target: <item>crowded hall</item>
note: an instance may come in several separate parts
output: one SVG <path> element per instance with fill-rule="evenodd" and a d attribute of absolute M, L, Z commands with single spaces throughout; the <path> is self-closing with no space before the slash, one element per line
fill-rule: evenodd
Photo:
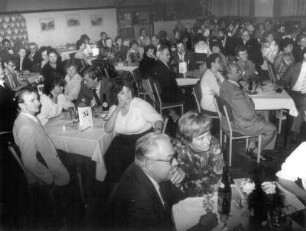
<path fill-rule="evenodd" d="M 306 222 L 306 146 L 306 0 L 48 0 L 1 0 L 0 6 L 0 230 L 194 230 L 306 230 Z"/>

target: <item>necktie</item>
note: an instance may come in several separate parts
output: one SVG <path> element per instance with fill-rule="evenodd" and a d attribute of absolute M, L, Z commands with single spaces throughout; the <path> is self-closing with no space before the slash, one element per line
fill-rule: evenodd
<path fill-rule="evenodd" d="M 304 94 L 306 94 L 306 76 L 304 76 L 304 77 L 301 88 L 301 92 Z"/>
<path fill-rule="evenodd" d="M 100 98 L 99 98 L 97 93 L 97 89 L 91 89 L 93 90 L 93 94 L 97 105 L 100 106 L 101 104 Z"/>

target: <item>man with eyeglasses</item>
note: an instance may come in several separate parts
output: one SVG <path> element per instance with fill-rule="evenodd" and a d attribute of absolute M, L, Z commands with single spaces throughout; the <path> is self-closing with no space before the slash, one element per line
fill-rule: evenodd
<path fill-rule="evenodd" d="M 178 167 L 178 163 L 175 157 L 175 152 L 168 136 L 164 134 L 149 133 L 137 140 L 136 147 L 135 162 L 127 169 L 122 177 L 113 201 L 112 211 L 114 227 L 128 228 L 140 230 L 145 229 L 152 229 L 160 230 L 173 228 L 171 216 L 171 211 L 172 205 L 184 198 L 183 193 L 175 186 L 182 182 L 185 177 L 185 173 Z M 213 228 L 216 224 L 216 218 L 214 214 L 206 214 L 201 220 L 202 228 L 206 230 Z"/>

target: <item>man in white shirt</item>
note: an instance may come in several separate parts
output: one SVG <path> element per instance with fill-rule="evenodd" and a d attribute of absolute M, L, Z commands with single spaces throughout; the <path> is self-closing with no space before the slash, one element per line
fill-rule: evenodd
<path fill-rule="evenodd" d="M 292 127 L 291 129 L 292 133 L 291 138 L 292 136 L 293 141 L 296 141 L 301 128 L 303 122 L 306 118 L 305 114 L 306 108 L 306 48 L 304 48 L 303 51 L 303 56 L 304 58 L 302 62 L 297 63 L 289 68 L 289 69 L 284 76 L 280 81 L 280 85 L 281 84 L 285 86 L 289 86 L 290 90 L 288 92 L 294 101 L 299 112 L 299 114 L 295 119 L 294 117 L 294 122 Z"/>
<path fill-rule="evenodd" d="M 306 170 L 305 166 L 306 156 L 305 157 L 306 149 L 306 142 L 303 142 L 294 150 L 281 166 L 281 170 L 276 173 L 276 175 L 278 178 L 278 182 L 286 189 L 297 196 L 306 206 Z M 301 184 L 298 183 L 299 179 L 301 182 Z"/>
<path fill-rule="evenodd" d="M 120 181 L 113 203 L 114 225 L 122 228 L 139 229 L 152 229 L 161 230 L 173 228 L 171 216 L 171 211 L 172 205 L 176 203 L 184 197 L 175 185 L 179 184 L 185 177 L 185 173 L 177 166 L 177 162 L 174 155 L 174 149 L 168 136 L 164 134 L 149 133 L 137 140 L 135 154 L 136 156 L 135 161 L 125 172 Z M 216 214 L 209 213 L 201 218 L 202 229 L 209 230 L 217 225 Z"/>

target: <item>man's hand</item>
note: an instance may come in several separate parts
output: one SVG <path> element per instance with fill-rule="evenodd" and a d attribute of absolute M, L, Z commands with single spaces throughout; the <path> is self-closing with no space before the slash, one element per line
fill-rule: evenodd
<path fill-rule="evenodd" d="M 177 166 L 173 167 L 170 171 L 170 177 L 171 175 L 170 181 L 174 184 L 176 185 L 182 182 L 184 179 L 186 175 L 184 171 L 178 167 Z"/>
<path fill-rule="evenodd" d="M 206 214 L 201 216 L 200 221 L 199 219 L 199 223 L 204 230 L 210 230 L 214 228 L 218 225 L 218 221 L 217 216 L 215 213 L 210 212 Z"/>

